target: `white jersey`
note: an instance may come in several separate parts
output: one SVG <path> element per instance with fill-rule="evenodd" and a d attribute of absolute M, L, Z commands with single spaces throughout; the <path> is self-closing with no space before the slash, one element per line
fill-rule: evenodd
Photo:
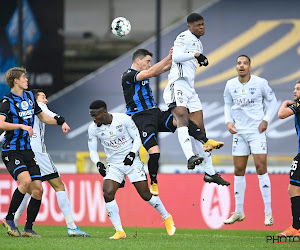
<path fill-rule="evenodd" d="M 99 139 L 104 148 L 108 163 L 122 163 L 128 153 L 131 152 L 137 153 L 141 145 L 141 141 L 139 133 L 137 128 L 131 117 L 125 114 L 119 113 L 112 113 L 112 120 L 111 124 L 106 125 L 102 124 L 99 128 L 94 122 L 89 126 L 88 131 L 89 140 L 88 143 L 89 149 L 92 161 L 96 164 L 100 160 L 98 154 L 96 154 L 97 150 L 97 140 Z"/>
<path fill-rule="evenodd" d="M 194 87 L 194 82 L 195 74 L 197 69 L 198 63 L 197 59 L 194 56 L 195 53 L 203 54 L 203 47 L 200 39 L 190 32 L 190 30 L 186 30 L 178 35 L 174 43 L 172 58 L 172 66 L 169 73 L 168 78 L 168 85 L 180 78 L 184 78 L 189 82 L 190 87 Z"/>
<path fill-rule="evenodd" d="M 268 84 L 268 81 L 265 79 L 254 75 L 250 75 L 250 80 L 244 84 L 239 81 L 238 77 L 228 80 L 224 92 L 224 97 L 225 107 L 224 107 L 226 123 L 231 122 L 235 124 L 235 126 L 240 134 L 244 133 L 248 133 L 257 132 L 260 123 L 264 120 L 269 121 L 275 109 L 277 101 L 274 93 Z"/>
<path fill-rule="evenodd" d="M 45 127 L 45 123 L 43 123 L 36 115 L 34 119 L 33 134 L 32 138 L 30 138 L 30 142 L 33 152 L 46 153 L 46 146 L 44 142 Z M 53 112 L 48 109 L 47 105 L 41 102 L 38 102 L 39 107 L 41 108 L 44 113 L 51 117 L 55 117 L 57 114 Z"/>

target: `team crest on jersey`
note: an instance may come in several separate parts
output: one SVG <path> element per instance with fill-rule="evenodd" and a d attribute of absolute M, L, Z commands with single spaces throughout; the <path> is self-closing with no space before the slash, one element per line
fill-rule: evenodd
<path fill-rule="evenodd" d="M 16 159 L 15 160 L 15 165 L 19 165 L 20 163 L 20 161 Z"/>
<path fill-rule="evenodd" d="M 26 101 L 22 101 L 21 104 L 21 106 L 23 110 L 27 110 L 29 106 L 27 102 Z"/>
<path fill-rule="evenodd" d="M 33 103 L 29 98 L 29 103 L 33 108 Z"/>
<path fill-rule="evenodd" d="M 147 136 L 147 132 L 142 131 L 144 132 L 142 133 L 143 137 L 146 137 Z"/>
<path fill-rule="evenodd" d="M 255 93 L 256 89 L 257 88 L 249 88 L 250 93 L 253 95 Z"/>
<path fill-rule="evenodd" d="M 120 133 L 122 131 L 123 127 L 122 123 L 121 125 L 116 126 L 116 128 Z"/>

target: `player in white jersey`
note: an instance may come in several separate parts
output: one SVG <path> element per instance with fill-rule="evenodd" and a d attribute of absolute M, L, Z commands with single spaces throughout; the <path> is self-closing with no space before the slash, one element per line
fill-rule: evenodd
<path fill-rule="evenodd" d="M 228 80 L 224 91 L 224 99 L 225 105 L 224 109 L 226 124 L 229 131 L 233 136 L 232 152 L 234 164 L 234 169 L 235 177 L 234 182 L 235 202 L 236 204 L 235 211 L 231 217 L 223 222 L 226 224 L 232 224 L 237 221 L 243 221 L 245 217 L 243 206 L 244 202 L 244 197 L 246 185 L 245 172 L 249 154 L 253 155 L 255 165 L 258 176 L 260 189 L 265 205 L 265 225 L 269 226 L 273 225 L 273 221 L 271 205 L 271 185 L 267 170 L 267 146 L 266 131 L 269 121 L 274 113 L 277 102 L 276 98 L 266 79 L 250 74 L 251 66 L 251 60 L 247 55 L 242 55 L 237 58 L 236 70 L 239 76 Z"/>
<path fill-rule="evenodd" d="M 201 155 L 204 159 L 203 165 L 205 170 L 204 181 L 209 182 L 214 182 L 223 185 L 229 185 L 229 183 L 221 178 L 219 174 L 215 172 L 212 164 L 211 153 L 209 152 L 204 152 L 203 145 L 189 136 L 188 131 L 188 121 L 190 120 L 196 124 L 205 135 L 205 129 L 203 119 L 202 105 L 194 86 L 194 82 L 197 66 L 208 66 L 208 59 L 203 54 L 203 47 L 200 38 L 205 32 L 205 26 L 203 17 L 196 13 L 192 13 L 187 17 L 188 29 L 178 35 L 174 43 L 172 59 L 172 66 L 168 78 L 168 84 L 165 89 L 163 95 L 165 103 L 167 104 L 177 122 L 178 138 L 185 155 L 187 159 L 193 159 L 194 152 L 192 148 L 196 149 L 195 153 L 203 152 Z M 194 169 L 196 164 L 197 165 L 201 163 L 197 162 L 188 169 Z M 222 147 L 225 143 L 221 143 L 218 148 Z"/>
<path fill-rule="evenodd" d="M 101 100 L 96 100 L 90 104 L 90 114 L 93 120 L 88 130 L 88 145 L 91 159 L 98 169 L 100 173 L 104 178 L 103 185 L 103 192 L 107 213 L 112 223 L 115 228 L 116 232 L 110 239 L 118 239 L 127 238 L 121 223 L 119 213 L 119 209 L 115 199 L 115 195 L 121 183 L 125 180 L 127 175 L 131 183 L 134 185 L 140 196 L 159 212 L 164 221 L 168 235 L 172 236 L 175 232 L 175 226 L 171 215 L 166 210 L 159 197 L 151 194 L 148 187 L 146 175 L 143 164 L 138 153 L 141 143 L 139 132 L 135 124 L 131 118 L 125 114 L 117 113 L 108 113 L 106 103 Z M 98 141 L 99 139 L 104 149 L 107 158 L 107 167 L 102 163 L 97 152 Z"/>
<path fill-rule="evenodd" d="M 77 227 L 74 222 L 70 202 L 66 193 L 64 184 L 61 179 L 57 170 L 50 156 L 47 152 L 45 142 L 44 144 L 45 125 L 36 115 L 35 117 L 33 131 L 33 135 L 30 141 L 30 144 L 35 155 L 35 157 L 39 165 L 42 177 L 42 181 L 48 181 L 51 186 L 52 186 L 56 193 L 57 199 L 58 204 L 65 218 L 68 229 L 68 236 L 72 237 L 76 236 L 81 237 L 90 237 L 90 235 L 84 232 Z M 64 118 L 49 110 L 47 106 L 47 102 L 46 96 L 43 90 L 39 89 L 32 90 L 40 109 L 49 116 L 55 118 L 59 120 L 63 130 L 69 131 L 70 127 L 68 125 L 64 120 Z M 25 196 L 14 217 L 15 225 L 18 225 L 18 221 L 20 217 L 23 213 L 25 209 L 27 202 L 31 195 L 27 193 Z"/>

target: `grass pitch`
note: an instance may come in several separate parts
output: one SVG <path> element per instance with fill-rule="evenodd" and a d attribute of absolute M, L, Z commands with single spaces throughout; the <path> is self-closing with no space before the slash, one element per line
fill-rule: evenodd
<path fill-rule="evenodd" d="M 177 229 L 176 233 L 173 237 L 168 236 L 164 228 L 124 228 L 128 238 L 119 240 L 108 240 L 115 232 L 113 228 L 105 227 L 79 227 L 84 231 L 90 234 L 92 238 L 79 238 L 67 236 L 67 230 L 65 226 L 34 226 L 34 230 L 43 237 L 39 238 L 18 238 L 7 236 L 5 227 L 0 226 L 0 249 L 92 249 L 190 249 L 250 249 L 275 248 L 294 249 L 300 246 L 300 242 L 273 244 L 266 242 L 266 236 L 275 236 L 278 231 L 218 230 L 182 229 Z M 20 226 L 20 231 L 24 227 Z"/>

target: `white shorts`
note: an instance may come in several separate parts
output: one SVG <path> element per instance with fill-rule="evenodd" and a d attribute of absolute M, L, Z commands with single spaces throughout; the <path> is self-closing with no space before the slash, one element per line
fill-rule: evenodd
<path fill-rule="evenodd" d="M 232 155 L 235 156 L 246 156 L 252 154 L 267 154 L 267 145 L 266 134 L 265 132 L 261 133 L 257 132 L 257 133 L 238 134 L 234 134 L 233 136 L 232 151 Z"/>
<path fill-rule="evenodd" d="M 163 94 L 164 101 L 168 106 L 173 103 L 176 103 L 176 106 L 183 106 L 189 109 L 189 112 L 195 112 L 201 110 L 202 110 L 202 105 L 198 95 L 193 87 L 190 87 L 189 83 L 184 79 L 186 78 L 180 78 L 166 87 Z"/>
<path fill-rule="evenodd" d="M 131 166 L 125 165 L 122 163 L 111 163 L 107 164 L 106 169 L 106 175 L 103 180 L 109 179 L 117 182 L 121 184 L 126 178 L 126 174 L 127 175 L 131 183 L 147 180 L 146 174 L 144 169 L 144 165 L 142 161 L 138 158 L 136 158 Z"/>
<path fill-rule="evenodd" d="M 53 178 L 55 178 L 59 176 L 58 172 L 49 154 L 47 153 L 35 152 L 37 153 L 34 153 L 40 169 L 42 177 L 45 176 L 52 175 L 53 173 Z"/>

